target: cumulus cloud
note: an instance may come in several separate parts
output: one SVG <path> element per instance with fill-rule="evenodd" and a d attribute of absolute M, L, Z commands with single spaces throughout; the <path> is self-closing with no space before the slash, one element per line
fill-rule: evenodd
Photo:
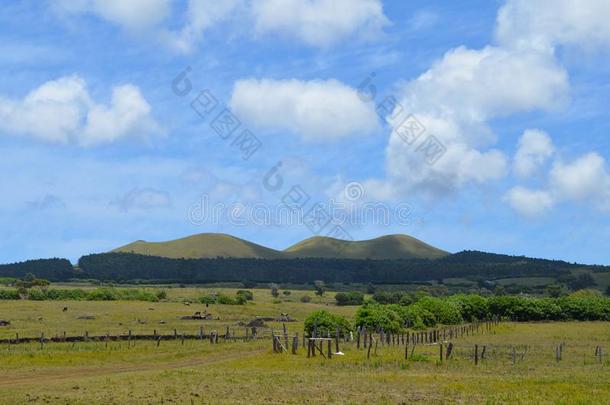
<path fill-rule="evenodd" d="M 150 106 L 141 94 L 138 88 L 129 84 L 114 87 L 111 103 L 107 105 L 94 102 L 88 93 L 85 81 L 77 75 L 60 78 L 43 84 L 30 92 L 21 101 L 0 97 L 0 129 L 9 133 L 22 134 L 46 141 L 60 143 L 75 143 L 86 146 L 109 142 L 132 135 L 144 135 L 160 133 L 161 129 L 151 116 Z"/>
<path fill-rule="evenodd" d="M 244 0 L 226 0 L 222 1 L 208 0 L 189 0 L 186 15 L 187 23 L 178 31 L 164 31 L 161 35 L 164 42 L 174 49 L 180 52 L 185 53 L 191 52 L 196 45 L 202 38 L 205 31 L 226 20 L 232 16 L 239 7 L 243 7 L 245 4 Z"/>
<path fill-rule="evenodd" d="M 505 199 L 510 205 L 511 207 L 522 215 L 529 217 L 535 217 L 543 214 L 553 207 L 555 202 L 553 197 L 549 192 L 540 190 L 532 190 L 518 186 L 513 188 L 506 194 Z"/>
<path fill-rule="evenodd" d="M 555 204 L 568 201 L 573 202 L 583 202 L 591 205 L 597 209 L 605 211 L 610 210 L 610 178 L 605 159 L 597 153 L 592 152 L 578 157 L 570 162 L 565 162 L 559 159 L 555 161 L 549 175 L 548 183 L 543 190 L 530 190 L 519 186 L 512 189 L 506 194 L 505 199 L 513 209 L 526 216 L 533 216 L 541 214 L 552 208 Z"/>
<path fill-rule="evenodd" d="M 569 163 L 557 162 L 552 169 L 550 173 L 550 184 L 552 189 L 560 198 L 577 201 L 585 200 L 592 201 L 598 208 L 605 209 L 610 209 L 610 176 L 606 167 L 605 159 L 597 153 L 588 153 Z"/>
<path fill-rule="evenodd" d="M 407 83 L 402 89 L 401 108 L 415 116 L 426 129 L 427 134 L 420 136 L 419 142 L 431 133 L 448 149 L 441 159 L 434 165 L 425 164 L 425 157 L 414 144 L 404 141 L 401 119 L 394 119 L 390 121 L 394 128 L 387 150 L 387 166 L 390 176 L 399 179 L 403 187 L 427 190 L 442 193 L 459 188 L 470 183 L 482 183 L 503 177 L 507 170 L 507 159 L 502 152 L 489 147 L 497 140 L 488 126 L 488 121 L 494 118 L 535 110 L 553 110 L 561 107 L 567 98 L 568 85 L 566 72 L 546 55 L 528 51 L 510 52 L 501 48 L 488 46 L 480 50 L 473 50 L 462 47 L 452 50 L 419 77 Z"/>
<path fill-rule="evenodd" d="M 553 156 L 555 149 L 552 141 L 549 135 L 542 131 L 529 129 L 524 132 L 519 141 L 518 149 L 514 159 L 514 170 L 517 175 L 521 177 L 526 177 L 535 173 L 547 160 Z"/>
<path fill-rule="evenodd" d="M 254 79 L 248 79 L 235 82 L 230 102 L 231 109 L 241 119 L 253 126 L 264 129 L 296 132 L 308 140 L 331 140 L 357 134 L 366 134 L 374 131 L 378 128 L 377 115 L 373 105 L 362 100 L 355 89 L 335 80 L 317 81 Z"/>
<path fill-rule="evenodd" d="M 252 2 L 253 15 L 257 33 L 277 33 L 300 40 L 305 43 L 312 46 L 327 47 L 358 33 L 366 35 L 377 34 L 388 22 L 383 12 L 383 6 L 380 0 L 257 0 Z"/>
<path fill-rule="evenodd" d="M 52 3 L 56 10 L 69 15 L 91 14 L 118 25 L 127 30 L 134 31 L 138 31 L 159 25 L 170 14 L 171 8 L 171 0 L 131 0 L 127 1 L 121 0 L 52 0 Z"/>
<path fill-rule="evenodd" d="M 588 47 L 597 46 L 607 47 L 610 40 L 610 26 L 607 22 L 610 18 L 610 2 L 603 0 L 556 0 L 551 2 L 544 0 L 508 0 L 498 13 L 496 32 L 496 37 L 499 43 L 509 47 L 538 49 L 542 51 L 551 51 L 556 45 L 575 45 Z"/>
<path fill-rule="evenodd" d="M 570 90 L 568 74 L 555 55 L 555 47 L 563 45 L 577 45 L 581 47 L 606 46 L 610 41 L 610 29 L 606 22 L 610 17 L 610 3 L 604 0 L 560 0 L 553 2 L 538 0 L 508 0 L 498 12 L 494 44 L 478 49 L 470 49 L 462 46 L 451 50 L 416 79 L 408 81 L 400 93 L 399 102 L 403 110 L 417 118 L 427 130 L 418 142 L 433 134 L 446 148 L 445 155 L 433 165 L 426 164 L 426 157 L 417 153 L 417 143 L 404 141 L 405 132 L 396 110 L 389 121 L 394 128 L 386 152 L 388 181 L 404 190 L 422 189 L 442 194 L 470 184 L 476 184 L 496 180 L 505 175 L 507 157 L 501 152 L 493 149 L 496 139 L 488 123 L 493 119 L 531 111 L 558 111 L 567 105 Z M 515 161 L 514 171 L 521 176 L 529 175 L 545 163 L 553 153 L 552 142 L 540 134 L 526 133 L 522 139 Z M 514 196 L 525 196 L 522 189 Z M 536 194 L 536 201 L 547 200 Z"/>
<path fill-rule="evenodd" d="M 146 33 L 167 46 L 180 52 L 188 53 L 201 41 L 205 32 L 229 20 L 235 22 L 235 26 L 243 27 L 262 36 L 269 34 L 278 34 L 314 47 L 329 47 L 349 38 L 366 38 L 376 36 L 389 22 L 384 14 L 381 0 L 225 0 L 221 1 L 207 0 L 189 0 L 186 8 L 183 12 L 185 24 L 180 29 L 170 29 L 165 20 L 172 14 L 171 0 L 52 0 L 56 10 L 65 15 L 74 16 L 89 14 L 115 24 L 130 32 Z"/>

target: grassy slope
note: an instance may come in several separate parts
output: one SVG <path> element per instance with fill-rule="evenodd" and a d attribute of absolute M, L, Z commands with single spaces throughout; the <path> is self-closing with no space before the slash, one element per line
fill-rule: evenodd
<path fill-rule="evenodd" d="M 114 250 L 114 252 L 123 252 L 174 258 L 214 258 L 219 256 L 241 258 L 264 258 L 269 259 L 280 258 L 313 257 L 333 258 L 374 259 L 425 258 L 433 259 L 446 256 L 448 253 L 409 236 L 405 235 L 389 235 L 369 240 L 359 241 L 347 241 L 324 237 L 314 237 L 300 242 L 290 247 L 282 252 L 225 234 L 204 233 L 176 240 L 164 242 L 153 242 L 137 241 Z"/>
<path fill-rule="evenodd" d="M 317 257 L 367 259 L 427 258 L 434 259 L 446 256 L 448 253 L 407 235 L 388 235 L 373 239 L 362 241 L 348 241 L 335 239 L 327 237 L 314 237 L 295 244 L 284 251 L 293 257 Z"/>
<path fill-rule="evenodd" d="M 205 233 L 195 235 L 180 239 L 164 242 L 155 242 L 137 241 L 113 250 L 115 252 L 135 253 L 140 254 L 173 258 L 214 258 L 219 256 L 228 257 L 253 258 L 265 258 L 269 259 L 281 257 L 282 253 L 278 251 L 244 240 L 225 234 Z"/>

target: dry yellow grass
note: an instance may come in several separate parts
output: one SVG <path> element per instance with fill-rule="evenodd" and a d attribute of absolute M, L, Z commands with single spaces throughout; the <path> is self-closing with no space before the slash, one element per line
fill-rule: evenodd
<path fill-rule="evenodd" d="M 127 342 L 93 342 L 70 344 L 48 344 L 41 350 L 38 344 L 0 345 L 0 403 L 73 403 L 77 404 L 220 403 L 372 403 L 391 404 L 416 402 L 439 403 L 608 403 L 610 396 L 610 362 L 596 363 L 594 348 L 600 346 L 610 353 L 610 322 L 552 323 L 502 324 L 494 332 L 456 340 L 453 359 L 439 363 L 437 346 L 418 346 L 412 359 L 404 361 L 404 346 L 379 346 L 368 360 L 364 350 L 357 350 L 353 343 L 340 345 L 345 355 L 326 360 L 318 356 L 309 360 L 301 347 L 297 355 L 272 353 L 270 339 L 251 342 L 221 342 L 215 346 L 206 341 L 163 341 L 158 348 L 155 342 L 139 341 L 129 348 Z M 71 318 L 82 311 L 97 314 L 97 318 L 88 325 L 90 329 L 104 332 L 118 321 L 126 326 L 136 318 L 148 316 L 151 322 L 141 329 L 148 333 L 153 326 L 163 333 L 172 333 L 174 325 L 187 327 L 177 316 L 202 308 L 186 307 L 180 303 L 100 302 L 69 302 L 68 318 L 64 320 L 60 302 L 20 302 L 0 302 L 0 318 L 9 313 L 16 318 L 27 317 L 11 325 L 33 333 L 39 329 L 34 313 L 43 315 L 46 330 L 83 329 L 81 322 Z M 310 312 L 323 307 L 352 317 L 356 308 L 329 306 L 330 296 L 309 305 L 298 301 L 299 293 L 293 292 L 288 303 L 274 304 L 268 290 L 255 290 L 255 304 L 244 306 L 215 306 L 211 311 L 220 314 L 222 319 L 207 326 L 219 328 L 261 314 L 287 312 L 301 320 Z M 487 346 L 486 358 L 475 367 L 471 356 L 474 344 Z M 172 297 L 196 295 L 202 291 L 189 289 L 170 291 Z M 565 343 L 562 362 L 555 362 L 555 346 L 560 343 Z M 517 346 L 517 363 L 512 365 L 510 345 Z M 302 322 L 290 324 L 291 333 L 302 332 Z M 168 318 L 165 325 L 152 325 L 158 316 Z M 525 345 L 530 349 L 521 360 Z"/>

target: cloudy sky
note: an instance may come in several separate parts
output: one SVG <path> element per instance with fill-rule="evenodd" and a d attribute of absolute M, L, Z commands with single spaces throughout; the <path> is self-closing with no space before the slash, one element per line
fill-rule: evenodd
<path fill-rule="evenodd" d="M 279 249 L 316 234 L 364 239 L 390 233 L 407 233 L 449 251 L 472 249 L 610 265 L 610 147 L 607 109 L 610 101 L 610 3 L 606 0 L 469 0 L 465 1 L 395 0 L 132 0 L 4 1 L 0 7 L 0 96 L 0 262 L 58 256 L 75 260 L 83 254 L 104 251 L 137 240 L 162 241 L 201 232 L 225 232 Z M 285 218 L 286 206 L 300 214 Z"/>

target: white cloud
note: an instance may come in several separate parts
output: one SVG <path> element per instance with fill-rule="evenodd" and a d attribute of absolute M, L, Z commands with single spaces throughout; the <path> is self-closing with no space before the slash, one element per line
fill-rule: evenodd
<path fill-rule="evenodd" d="M 69 15 L 88 14 L 92 14 L 108 21 L 116 24 L 129 31 L 139 31 L 159 25 L 170 14 L 171 8 L 171 0 L 131 0 L 127 1 L 123 0 L 52 0 L 52 3 L 56 10 Z"/>
<path fill-rule="evenodd" d="M 245 27 L 248 33 L 254 32 L 261 35 L 278 34 L 299 41 L 309 46 L 326 48 L 346 39 L 372 37 L 378 34 L 389 22 L 383 12 L 383 6 L 380 0 L 225 0 L 221 1 L 207 0 L 189 0 L 186 9 L 182 10 L 185 22 L 183 26 L 177 30 L 171 29 L 165 20 L 172 14 L 171 0 L 52 0 L 53 7 L 63 15 L 76 16 L 90 14 L 117 25 L 130 32 L 144 33 L 178 52 L 189 53 L 202 40 L 204 32 L 230 20 L 235 23 L 233 27 Z"/>
<path fill-rule="evenodd" d="M 46 82 L 26 95 L 23 100 L 15 100 L 0 98 L 0 130 L 11 133 L 28 135 L 48 142 L 67 143 L 73 142 L 85 146 L 109 142 L 132 135 L 147 135 L 161 133 L 160 128 L 150 114 L 150 106 L 142 96 L 138 88 L 132 85 L 125 85 L 114 87 L 110 105 L 99 104 L 92 100 L 87 90 L 85 80 L 75 75 Z"/>
<path fill-rule="evenodd" d="M 526 177 L 532 175 L 554 154 L 555 150 L 552 140 L 546 132 L 529 129 L 524 132 L 519 141 L 519 147 L 516 153 L 514 161 L 514 170 L 519 177 Z"/>
<path fill-rule="evenodd" d="M 256 29 L 260 33 L 279 33 L 289 37 L 296 38 L 311 46 L 327 47 L 358 33 L 365 35 L 377 34 L 388 22 L 383 12 L 383 6 L 380 0 L 254 0 L 252 6 Z"/>
<path fill-rule="evenodd" d="M 548 184 L 545 189 L 537 190 L 531 190 L 518 186 L 510 190 L 505 197 L 513 209 L 525 216 L 536 216 L 552 208 L 555 204 L 567 201 L 591 204 L 594 208 L 605 211 L 610 210 L 610 175 L 607 168 L 605 159 L 596 153 L 589 153 L 579 157 L 568 163 L 557 160 L 550 171 Z"/>
<path fill-rule="evenodd" d="M 319 81 L 250 79 L 236 81 L 230 101 L 231 109 L 239 118 L 256 127 L 272 130 L 297 132 L 307 140 L 331 140 L 357 134 L 367 134 L 375 131 L 378 126 L 377 115 L 372 104 L 364 102 L 359 96 L 356 90 L 335 80 Z"/>
<path fill-rule="evenodd" d="M 478 51 L 460 47 L 450 51 L 427 71 L 404 86 L 399 102 L 404 110 L 414 115 L 426 127 L 426 132 L 411 146 L 400 137 L 402 122 L 398 119 L 390 121 L 395 129 L 391 136 L 387 151 L 387 168 L 390 175 L 404 187 L 427 190 L 442 193 L 473 183 L 482 183 L 503 177 L 506 172 L 507 160 L 502 152 L 489 148 L 496 140 L 487 123 L 490 119 L 539 109 L 552 110 L 561 107 L 567 98 L 568 86 L 566 72 L 546 55 L 528 51 L 512 52 L 496 47 L 486 47 Z M 421 143 L 429 134 L 437 137 L 447 150 L 440 160 L 434 165 L 425 164 L 423 153 L 417 153 L 417 142 Z"/>
<path fill-rule="evenodd" d="M 163 40 L 171 47 L 181 52 L 186 53 L 191 52 L 195 46 L 202 38 L 204 31 L 218 24 L 227 19 L 237 12 L 238 8 L 243 8 L 244 4 L 244 0 L 225 0 L 221 1 L 209 0 L 189 0 L 188 7 L 186 13 L 187 22 L 179 32 L 165 31 L 162 35 Z"/>
<path fill-rule="evenodd" d="M 551 187 L 558 195 L 561 198 L 578 201 L 586 200 L 592 202 L 599 208 L 606 209 L 610 208 L 610 176 L 607 171 L 605 159 L 596 153 L 589 153 L 578 158 L 572 162 L 565 164 L 561 162 L 557 162 L 552 169 L 550 173 L 550 183 Z"/>
<path fill-rule="evenodd" d="M 587 47 L 598 46 L 608 47 L 610 39 L 610 3 L 606 0 L 508 0 L 498 13 L 496 32 L 496 38 L 503 46 L 538 49 L 542 51 L 551 51 L 556 45 L 575 45 Z"/>
<path fill-rule="evenodd" d="M 87 118 L 87 122 L 82 136 L 81 143 L 87 145 L 113 141 L 119 138 L 124 137 L 133 132 L 154 133 L 158 133 L 160 129 L 158 125 L 150 116 L 151 108 L 141 94 L 138 88 L 132 85 L 122 85 L 114 88 L 110 106 L 99 104 L 92 107 L 89 112 Z"/>
<path fill-rule="evenodd" d="M 553 207 L 554 203 L 554 199 L 548 191 L 532 190 L 521 187 L 514 187 L 509 191 L 505 197 L 511 207 L 522 215 L 529 217 L 535 217 L 543 214 Z"/>

